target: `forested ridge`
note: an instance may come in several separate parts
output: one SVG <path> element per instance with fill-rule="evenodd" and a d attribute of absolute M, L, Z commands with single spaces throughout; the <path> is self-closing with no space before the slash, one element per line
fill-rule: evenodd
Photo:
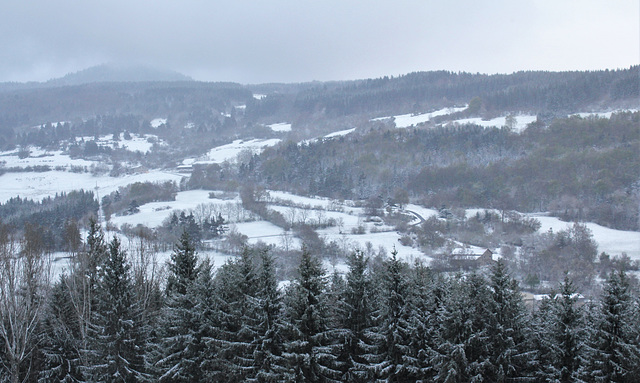
<path fill-rule="evenodd" d="M 583 118 L 577 116 L 555 120 L 549 126 L 533 123 L 521 135 L 504 128 L 485 128 L 478 126 L 444 126 L 431 129 L 387 129 L 383 127 L 362 133 L 301 144 L 290 142 L 268 149 L 241 166 L 237 175 L 239 182 L 249 182 L 269 188 L 291 190 L 299 193 L 346 199 L 366 199 L 377 196 L 388 202 L 400 190 L 407 190 L 412 200 L 417 200 L 426 206 L 479 207 L 523 211 L 550 211 L 567 220 L 588 220 L 617 229 L 638 230 L 638 179 L 640 136 L 640 112 L 615 114 L 609 119 L 593 117 Z M 210 187 L 221 182 L 219 167 L 195 171 L 191 183 L 192 187 Z"/>
<path fill-rule="evenodd" d="M 241 255 L 214 270 L 208 260 L 199 257 L 186 232 L 178 239 L 164 274 L 156 272 L 151 253 L 128 254 L 116 237 L 107 240 L 98 225 L 92 221 L 85 245 L 78 251 L 71 252 L 69 269 L 50 282 L 47 278 L 47 256 L 33 239 L 35 235 L 26 235 L 19 246 L 2 230 L 0 248 L 3 271 L 0 275 L 3 324 L 0 328 L 2 382 L 133 382 L 152 381 L 169 382 L 248 381 L 271 382 L 347 382 L 395 381 L 400 382 L 537 381 L 633 382 L 637 376 L 640 357 L 638 295 L 624 271 L 610 271 L 598 296 L 586 301 L 577 293 L 569 275 L 548 297 L 532 307 L 525 304 L 516 281 L 511 277 L 502 261 L 470 274 L 439 274 L 419 262 L 411 265 L 401 261 L 394 252 L 386 259 L 356 251 L 349 256 L 346 274 L 327 274 L 318 256 L 302 248 L 295 277 L 283 288 L 277 282 L 278 265 L 268 248 L 245 248 Z"/>
<path fill-rule="evenodd" d="M 620 230 L 640 230 L 640 127 L 638 65 L 627 69 L 584 72 L 520 72 L 508 75 L 487 75 L 441 71 L 353 81 L 250 85 L 193 82 L 108 82 L 79 85 L 0 84 L 0 174 L 26 172 L 90 172 L 95 176 L 118 177 L 162 170 L 179 178 L 177 166 L 189 163 L 191 174 L 180 182 L 131 182 L 98 196 L 81 190 L 33 200 L 15 196 L 0 204 L 0 382 L 202 381 L 315 382 L 622 381 L 635 382 L 640 371 L 640 305 L 635 274 L 640 264 L 623 252 L 601 252 L 585 221 Z M 256 154 L 249 149 L 221 163 L 213 163 L 204 154 L 231 141 L 280 138 L 281 142 Z M 348 237 L 391 233 L 390 249 L 399 244 L 431 259 L 430 265 L 400 261 L 410 258 L 371 244 L 348 245 Z M 265 227 L 276 226 L 282 246 L 250 246 L 248 236 L 227 225 L 258 222 Z M 542 232 L 534 211 L 547 213 L 575 223 L 559 230 Z M 161 223 L 137 224 L 135 215 L 153 202 L 153 215 L 173 209 Z M 202 204 L 189 208 L 171 201 L 202 188 Z M 501 260 L 484 266 L 474 258 L 477 248 L 495 250 Z M 434 118 L 401 129 L 392 116 L 404 114 Z M 214 265 L 195 251 L 220 251 L 231 259 L 223 265 Z M 549 299 L 525 300 L 517 281 Z M 488 127 L 459 121 L 484 121 L 498 117 L 506 122 L 502 127 Z M 410 202 L 435 215 L 422 217 L 403 208 Z M 289 201 L 272 200 L 268 191 L 296 193 Z M 157 260 L 169 248 L 174 248 L 167 264 Z M 330 238 L 320 230 L 333 228 L 342 238 Z M 274 123 L 290 124 L 291 131 L 272 129 Z M 321 201 L 320 209 L 293 199 Z M 515 130 L 518 118 L 536 120 Z M 577 112 L 608 112 L 580 118 Z M 344 227 L 344 220 L 354 217 L 353 227 Z M 338 266 L 340 272 L 322 267 L 328 263 Z"/>
<path fill-rule="evenodd" d="M 191 81 L 143 82 L 102 82 L 64 86 L 59 83 L 0 84 L 0 146 L 17 142 L 14 136 L 22 134 L 24 130 L 47 122 L 64 121 L 76 123 L 99 116 L 133 116 L 140 124 L 163 115 L 176 130 L 188 123 L 193 123 L 199 129 L 211 130 L 225 114 L 232 120 L 226 123 L 248 131 L 257 124 L 290 121 L 312 133 L 347 124 L 357 123 L 363 119 L 406 113 L 421 113 L 455 105 L 464 105 L 476 100 L 469 112 L 486 116 L 512 112 L 526 112 L 540 115 L 545 120 L 583 110 L 597 110 L 637 106 L 640 95 L 638 87 L 638 65 L 627 69 L 598 71 L 568 72 L 532 71 L 492 75 L 442 71 L 410 73 L 402 76 L 350 81 L 246 85 L 231 83 L 211 83 Z M 241 116 L 235 113 L 238 106 L 246 107 Z M 253 92 L 264 93 L 264 97 L 251 97 Z"/>
<path fill-rule="evenodd" d="M 546 112 L 551 114 L 574 111 L 588 105 L 593 107 L 601 103 L 614 104 L 621 101 L 638 98 L 638 66 L 627 69 L 613 71 L 561 72 L 527 71 L 510 74 L 496 74 L 492 75 L 445 71 L 417 72 L 401 76 L 345 82 L 321 83 L 315 86 L 302 88 L 293 98 L 293 109 L 308 116 L 321 112 L 324 118 L 332 116 L 343 116 L 367 112 L 376 112 L 381 115 L 422 112 L 426 109 L 466 103 L 478 96 L 482 101 L 484 110 L 491 113 L 506 111 L 528 111 L 536 113 Z M 272 107 L 260 113 L 279 113 L 278 106 L 283 107 L 290 105 L 292 95 L 282 95 L 278 103 L 270 100 Z M 264 85 L 263 90 L 270 89 Z M 261 103 L 254 101 L 251 105 Z M 248 113 L 254 112 L 250 107 Z"/>

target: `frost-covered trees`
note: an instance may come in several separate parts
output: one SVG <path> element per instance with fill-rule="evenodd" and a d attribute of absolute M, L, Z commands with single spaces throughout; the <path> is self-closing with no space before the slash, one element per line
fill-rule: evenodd
<path fill-rule="evenodd" d="M 563 382 L 573 382 L 577 380 L 585 358 L 585 327 L 583 309 L 577 305 L 578 297 L 573 283 L 567 274 L 558 294 L 552 293 L 548 299 L 544 299 L 534 315 L 532 323 L 535 330 L 533 343 L 537 351 L 536 370 L 535 374 L 540 380 Z"/>
<path fill-rule="evenodd" d="M 87 350 L 89 363 L 86 369 L 86 374 L 90 380 L 98 382 L 103 381 L 128 383 L 141 381 L 145 376 L 144 356 L 145 352 L 140 323 L 141 311 L 137 306 L 133 293 L 134 289 L 124 251 L 120 249 L 120 242 L 115 236 L 109 245 L 108 255 L 100 271 L 94 315 L 95 318 L 91 328 L 91 349 Z"/>
<path fill-rule="evenodd" d="M 600 382 L 632 382 L 637 381 L 640 371 L 640 347 L 639 338 L 640 332 L 637 324 L 638 316 L 638 307 L 630 295 L 629 280 L 625 273 L 621 271 L 611 273 L 606 283 L 599 307 L 590 318 L 593 322 L 593 327 L 587 350 L 588 356 L 586 365 L 583 371 L 583 379 L 587 381 Z"/>
<path fill-rule="evenodd" d="M 100 226 L 94 219 L 90 219 L 89 230 L 87 237 L 85 251 L 78 252 L 70 259 L 69 268 L 69 277 L 64 279 L 68 289 L 71 302 L 78 320 L 80 340 L 80 350 L 85 350 L 89 348 L 90 329 L 95 318 L 94 313 L 96 304 L 99 274 L 98 273 L 99 269 L 105 261 L 108 254 L 107 245 L 105 244 L 104 235 Z M 83 365 L 87 365 L 87 361 L 84 354 L 81 353 L 81 360 Z"/>
<path fill-rule="evenodd" d="M 410 288 L 412 292 L 410 302 L 409 326 L 410 330 L 409 351 L 405 358 L 406 367 L 412 379 L 426 381 L 433 377 L 433 361 L 435 353 L 437 334 L 437 326 L 438 310 L 441 304 L 441 297 L 439 293 L 442 287 L 442 280 L 435 277 L 432 271 L 420 262 L 416 262 L 410 273 Z"/>
<path fill-rule="evenodd" d="M 117 237 L 106 246 L 99 225 L 91 225 L 85 251 L 73 254 L 68 272 L 51 285 L 39 273 L 47 263 L 38 257 L 37 242 L 25 243 L 0 236 L 0 253 L 2 260 L 0 301 L 0 361 L 3 369 L 0 381 L 79 382 L 121 381 L 200 382 L 366 382 L 373 381 L 402 382 L 539 381 L 572 382 L 635 381 L 640 372 L 640 339 L 638 297 L 629 277 L 622 272 L 610 273 L 600 298 L 584 304 L 567 274 L 563 283 L 530 314 L 515 282 L 502 262 L 477 273 L 442 274 L 418 263 L 411 266 L 401 261 L 394 250 L 389 259 L 369 261 L 365 253 L 357 251 L 348 257 L 348 272 L 327 277 L 318 257 L 304 249 L 295 279 L 284 289 L 280 288 L 275 271 L 280 265 L 268 248 L 245 248 L 242 254 L 215 269 L 207 258 L 200 263 L 188 233 L 181 236 L 168 263 L 164 292 L 146 285 L 144 269 L 134 274 Z"/>
<path fill-rule="evenodd" d="M 556 306 L 554 316 L 553 339 L 555 344 L 554 365 L 556 371 L 555 378 L 562 382 L 569 382 L 574 381 L 576 377 L 583 359 L 583 345 L 584 327 L 582 310 L 576 305 L 578 300 L 575 288 L 571 280 L 567 276 L 561 287 L 561 291 L 555 300 Z"/>
<path fill-rule="evenodd" d="M 255 376 L 255 370 L 253 361 L 254 343 L 258 336 L 258 302 L 256 297 L 258 288 L 257 277 L 252 254 L 246 247 L 238 260 L 228 262 L 218 270 L 215 281 L 215 289 L 217 301 L 217 313 L 218 321 L 214 337 L 208 344 L 216 348 L 215 361 L 217 365 L 215 376 L 218 380 L 223 378 L 229 382 L 239 382 Z"/>
<path fill-rule="evenodd" d="M 411 291 L 406 273 L 407 265 L 397 258 L 397 252 L 394 248 L 392 256 L 386 263 L 382 284 L 383 288 L 380 299 L 378 311 L 375 318 L 377 327 L 375 338 L 378 349 L 375 357 L 370 360 L 372 369 L 378 379 L 383 379 L 389 382 L 405 382 L 408 378 L 409 372 L 405 364 L 405 359 L 408 354 L 411 329 L 409 321 L 410 309 L 409 303 Z"/>
<path fill-rule="evenodd" d="M 254 354 L 255 382 L 281 382 L 286 372 L 286 361 L 283 356 L 283 331 L 284 327 L 282 315 L 282 299 L 275 273 L 274 257 L 266 250 L 261 250 L 260 255 L 260 266 L 258 270 L 256 300 L 258 311 L 257 336 L 254 341 L 255 347 Z"/>
<path fill-rule="evenodd" d="M 291 380 L 298 382 L 320 382 L 339 378 L 339 371 L 334 368 L 334 357 L 329 343 L 328 334 L 329 326 L 327 314 L 325 273 L 318 258 L 310 253 L 304 248 L 298 270 L 298 276 L 293 282 L 287 293 L 287 318 L 290 322 L 289 335 L 285 347 L 286 351 L 284 355 L 289 361 Z"/>
<path fill-rule="evenodd" d="M 282 302 L 275 274 L 274 260 L 267 249 L 253 249 L 245 248 L 239 258 L 228 262 L 217 271 L 215 281 L 216 311 L 213 336 L 206 341 L 212 353 L 210 379 L 237 382 L 253 381 L 260 382 L 278 382 L 284 379 L 287 372 L 285 359 L 283 355 L 284 339 L 283 340 Z"/>
<path fill-rule="evenodd" d="M 490 297 L 488 304 L 490 314 L 487 325 L 487 336 L 489 352 L 489 366 L 486 377 L 497 382 L 502 382 L 526 375 L 530 369 L 530 364 L 535 354 L 529 347 L 527 333 L 529 327 L 527 313 L 516 281 L 510 277 L 503 262 L 499 260 L 493 267 L 490 277 L 489 286 L 491 290 Z"/>
<path fill-rule="evenodd" d="M 36 232 L 27 232 L 22 242 L 18 244 L 5 226 L 0 223 L 0 353 L 1 357 L 0 374 L 12 382 L 19 382 L 27 379 L 31 374 L 32 360 L 39 347 L 39 329 L 46 305 L 45 293 L 49 283 L 49 263 Z"/>
<path fill-rule="evenodd" d="M 39 375 L 39 381 L 44 383 L 55 381 L 66 383 L 83 382 L 82 365 L 80 350 L 80 322 L 72 303 L 67 281 L 68 276 L 62 275 L 53 287 L 45 318 L 43 322 L 43 335 L 42 350 L 44 358 L 43 367 Z"/>
<path fill-rule="evenodd" d="M 204 374 L 200 365 L 204 345 L 200 331 L 202 326 L 200 311 L 205 309 L 198 306 L 198 298 L 194 286 L 201 270 L 197 266 L 198 259 L 195 252 L 195 248 L 188 234 L 184 231 L 175 247 L 168 265 L 169 272 L 166 288 L 166 301 L 159 320 L 156 344 L 150 358 L 155 362 L 153 367 L 160 382 L 189 382 L 202 381 Z"/>
<path fill-rule="evenodd" d="M 368 271 L 368 259 L 363 252 L 358 250 L 351 254 L 348 259 L 349 270 L 346 276 L 346 283 L 342 292 L 342 299 L 338 300 L 336 310 L 338 317 L 336 321 L 337 331 L 337 342 L 339 342 L 337 357 L 341 372 L 341 380 L 352 382 L 369 382 L 373 376 L 368 363 L 372 353 L 376 350 L 371 338 L 372 326 L 372 315 L 374 311 L 371 276 Z"/>
<path fill-rule="evenodd" d="M 433 341 L 436 350 L 433 360 L 435 375 L 433 380 L 441 382 L 459 382 L 474 381 L 489 375 L 491 366 L 490 359 L 489 321 L 491 317 L 490 305 L 491 299 L 491 291 L 485 278 L 477 274 L 473 274 L 465 277 L 459 276 L 449 281 L 446 285 L 445 300 L 437 308 L 435 320 L 430 321 L 437 330 L 435 335 L 437 339 Z"/>

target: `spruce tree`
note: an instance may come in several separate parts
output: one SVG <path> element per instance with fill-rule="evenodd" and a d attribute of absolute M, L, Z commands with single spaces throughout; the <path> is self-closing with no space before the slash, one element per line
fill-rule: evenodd
<path fill-rule="evenodd" d="M 193 364 L 199 368 L 199 375 L 202 381 L 216 381 L 220 379 L 210 379 L 212 373 L 215 369 L 214 364 L 217 348 L 209 344 L 215 333 L 216 334 L 219 323 L 216 288 L 213 277 L 213 266 L 209 258 L 204 258 L 198 267 L 198 271 L 197 276 L 188 290 L 188 294 L 192 296 L 194 304 L 193 310 L 193 325 L 198 326 L 193 329 L 193 338 L 199 341 L 192 348 L 198 351 Z"/>
<path fill-rule="evenodd" d="M 346 276 L 346 283 L 343 288 L 342 297 L 337 303 L 337 320 L 336 324 L 341 345 L 338 349 L 337 358 L 341 365 L 341 380 L 352 382 L 369 382 L 372 378 L 369 366 L 368 358 L 375 350 L 375 345 L 370 338 L 370 333 L 373 329 L 372 316 L 374 309 L 373 305 L 371 279 L 368 270 L 368 259 L 361 250 L 357 250 L 347 258 L 349 270 Z"/>
<path fill-rule="evenodd" d="M 420 262 L 416 262 L 411 273 L 410 286 L 412 293 L 409 302 L 409 340 L 409 352 L 405 357 L 405 365 L 410 375 L 412 380 L 425 381 L 431 380 L 433 376 L 433 361 L 437 339 L 437 313 L 439 304 L 434 290 L 439 287 L 430 269 Z"/>
<path fill-rule="evenodd" d="M 528 342 L 528 333 L 527 312 L 524 306 L 516 280 L 511 278 L 507 271 L 504 263 L 500 260 L 493 266 L 490 278 L 490 284 L 491 292 L 489 306 L 491 315 L 488 324 L 488 340 L 490 353 L 489 362 L 491 366 L 486 377 L 497 382 L 503 382 L 528 376 L 535 361 L 535 354 Z"/>
<path fill-rule="evenodd" d="M 69 293 L 70 302 L 76 315 L 79 328 L 79 343 L 80 361 L 83 366 L 89 366 L 88 353 L 83 351 L 90 350 L 90 337 L 95 317 L 94 312 L 96 308 L 98 291 L 99 271 L 108 256 L 108 248 L 101 227 L 93 217 L 89 222 L 89 229 L 86 242 L 85 250 L 77 253 L 71 257 L 69 277 L 64 279 Z"/>
<path fill-rule="evenodd" d="M 254 379 L 256 374 L 255 366 L 253 358 L 257 340 L 259 323 L 259 302 L 257 296 L 258 286 L 252 251 L 245 247 L 239 259 L 225 264 L 218 272 L 216 280 L 217 284 L 218 312 L 220 323 L 214 344 L 218 347 L 218 353 L 219 365 L 224 368 L 223 373 L 226 382 L 239 382 Z"/>
<path fill-rule="evenodd" d="M 556 368 L 558 347 L 555 339 L 557 318 L 557 305 L 554 299 L 556 292 L 551 292 L 548 297 L 544 297 L 532 315 L 532 343 L 533 347 L 536 351 L 535 370 L 535 377 L 540 381 L 555 381 L 559 375 Z"/>
<path fill-rule="evenodd" d="M 434 380 L 441 382 L 460 382 L 480 380 L 489 374 L 490 364 L 489 360 L 490 354 L 488 332 L 488 320 L 491 314 L 488 305 L 491 299 L 491 293 L 484 278 L 476 273 L 465 277 L 459 275 L 448 283 L 448 291 L 445 302 L 440 308 L 438 313 L 439 343 L 434 361 L 434 366 L 436 373 Z"/>
<path fill-rule="evenodd" d="M 66 275 L 61 275 L 59 281 L 53 286 L 49 303 L 43 324 L 43 339 L 41 349 L 44 356 L 44 365 L 40 372 L 38 381 L 43 383 L 50 382 L 74 383 L 83 381 L 83 376 L 81 370 L 82 365 L 79 352 L 80 342 L 80 325 L 70 299 Z"/>
<path fill-rule="evenodd" d="M 628 279 L 624 271 L 611 272 L 605 284 L 599 311 L 594 318 L 596 322 L 588 348 L 588 362 L 582 374 L 584 380 L 598 382 L 636 382 L 640 371 L 640 351 L 638 326 L 636 322 L 637 316 L 637 310 L 630 296 Z"/>
<path fill-rule="evenodd" d="M 578 299 L 574 285 L 567 275 L 561 287 L 560 295 L 555 298 L 555 305 L 556 311 L 554 316 L 555 320 L 554 333 L 555 349 L 554 366 L 556 371 L 555 378 L 564 383 L 573 382 L 578 378 L 578 374 L 583 357 L 584 333 L 582 319 L 582 312 L 576 305 Z"/>
<path fill-rule="evenodd" d="M 378 379 L 382 379 L 388 382 L 403 382 L 408 380 L 409 371 L 405 366 L 405 357 L 409 352 L 410 325 L 408 320 L 410 311 L 409 302 L 411 293 L 406 274 L 407 265 L 400 261 L 397 257 L 397 252 L 394 248 L 391 258 L 385 264 L 380 306 L 375 317 L 377 329 L 375 335 L 377 346 L 376 355 L 370 361 L 372 370 Z"/>
<path fill-rule="evenodd" d="M 180 295 L 185 295 L 188 289 L 197 277 L 198 272 L 197 265 L 198 259 L 196 255 L 195 247 L 188 233 L 184 230 L 171 256 L 171 260 L 168 264 L 169 274 L 167 281 L 166 291 L 167 295 L 177 294 Z"/>
<path fill-rule="evenodd" d="M 197 265 L 197 258 L 194 247 L 187 233 L 184 231 L 175 247 L 168 265 L 169 272 L 165 294 L 165 305 L 161 312 L 158 327 L 158 333 L 151 358 L 154 363 L 154 371 L 160 382 L 190 382 L 201 381 L 203 377 L 203 372 L 200 366 L 200 357 L 204 346 L 200 334 L 201 321 L 197 306 L 198 300 L 193 288 L 200 271 Z"/>
<path fill-rule="evenodd" d="M 290 380 L 297 382 L 319 382 L 330 381 L 339 379 L 339 372 L 332 368 L 336 364 L 327 340 L 328 323 L 326 299 L 326 284 L 325 273 L 318 258 L 311 255 L 305 247 L 303 250 L 297 277 L 288 290 L 287 303 L 287 316 L 291 324 L 284 356 L 288 359 L 291 372 Z"/>
<path fill-rule="evenodd" d="M 86 370 L 90 380 L 95 381 L 124 382 L 122 383 L 139 382 L 145 378 L 144 365 L 144 341 L 139 330 L 140 311 L 136 306 L 136 301 L 133 295 L 133 286 L 125 253 L 121 250 L 119 240 L 115 236 L 109 245 L 108 255 L 103 264 L 98 282 L 96 309 L 91 334 L 90 364 Z"/>
<path fill-rule="evenodd" d="M 279 290 L 275 272 L 275 266 L 273 257 L 267 249 L 260 251 L 260 266 L 258 276 L 258 287 L 257 296 L 259 312 L 258 335 L 254 357 L 254 363 L 257 372 L 255 380 L 259 382 L 272 383 L 283 381 L 286 370 L 286 361 L 283 356 L 284 346 L 283 332 L 284 330 L 281 294 Z"/>

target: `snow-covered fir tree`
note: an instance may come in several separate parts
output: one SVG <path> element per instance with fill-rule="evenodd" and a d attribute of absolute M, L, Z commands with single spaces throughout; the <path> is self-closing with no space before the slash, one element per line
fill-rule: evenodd
<path fill-rule="evenodd" d="M 198 260 L 195 249 L 188 234 L 184 231 L 175 247 L 168 264 L 169 274 L 167 280 L 165 304 L 159 320 L 156 340 L 150 358 L 153 362 L 154 372 L 160 382 L 193 382 L 202 381 L 204 374 L 200 365 L 204 344 L 200 333 L 201 327 L 201 315 L 194 284 L 199 276 Z"/>
<path fill-rule="evenodd" d="M 71 257 L 69 265 L 69 277 L 64 279 L 69 294 L 69 298 L 78 322 L 79 334 L 79 350 L 90 350 L 91 331 L 95 317 L 94 313 L 97 303 L 99 272 L 108 256 L 108 247 L 105 241 L 102 229 L 97 221 L 92 218 L 89 222 L 89 228 L 84 251 L 76 253 Z M 80 352 L 80 363 L 84 366 L 88 366 L 89 362 L 87 359 L 88 353 Z"/>
<path fill-rule="evenodd" d="M 409 353 L 405 357 L 405 366 L 413 380 L 426 381 L 433 378 L 433 360 L 435 352 L 437 333 L 437 310 L 439 303 L 435 291 L 441 281 L 437 280 L 430 269 L 420 262 L 416 262 L 410 273 L 410 288 L 412 292 L 410 302 L 409 324 L 410 332 Z"/>
<path fill-rule="evenodd" d="M 346 275 L 346 282 L 340 299 L 336 308 L 338 316 L 336 323 L 339 343 L 337 358 L 341 365 L 341 380 L 352 382 L 369 382 L 373 377 L 368 360 L 372 358 L 371 354 L 375 353 L 376 348 L 369 334 L 373 331 L 372 315 L 374 311 L 371 278 L 368 269 L 368 259 L 362 251 L 356 250 L 347 259 L 349 270 Z"/>
<path fill-rule="evenodd" d="M 391 258 L 386 261 L 383 277 L 383 290 L 380 295 L 379 308 L 375 316 L 377 330 L 375 334 L 375 340 L 377 347 L 375 354 L 370 360 L 371 371 L 375 374 L 376 378 L 389 382 L 406 382 L 409 378 L 409 371 L 405 365 L 405 357 L 409 352 L 409 347 L 411 330 L 409 321 L 410 309 L 409 303 L 411 291 L 406 273 L 408 266 L 397 258 L 397 250 L 393 249 Z"/>
<path fill-rule="evenodd" d="M 638 316 L 637 307 L 630 294 L 629 280 L 624 271 L 610 273 L 605 285 L 599 308 L 591 318 L 592 322 L 591 338 L 587 347 L 588 359 L 580 377 L 587 382 L 637 382 L 640 372 L 640 330 L 637 323 Z"/>
<path fill-rule="evenodd" d="M 216 278 L 216 296 L 218 300 L 218 306 L 219 325 L 213 341 L 209 343 L 217 348 L 216 361 L 220 368 L 216 375 L 228 382 L 239 382 L 254 379 L 256 373 L 253 358 L 258 332 L 259 320 L 258 315 L 259 303 L 257 297 L 258 287 L 256 270 L 254 264 L 252 251 L 245 247 L 239 259 L 228 262 L 218 270 Z"/>
<path fill-rule="evenodd" d="M 288 361 L 291 375 L 288 380 L 298 382 L 315 382 L 338 381 L 340 372 L 334 368 L 335 361 L 328 333 L 328 313 L 326 301 L 326 281 L 325 272 L 318 258 L 311 255 L 307 249 L 303 248 L 300 264 L 298 270 L 298 276 L 287 291 L 287 318 L 291 324 L 285 347 L 286 351 L 284 355 Z"/>
<path fill-rule="evenodd" d="M 553 338 L 555 346 L 554 361 L 553 365 L 555 370 L 554 378 L 563 383 L 573 382 L 578 378 L 578 374 L 581 365 L 584 361 L 584 339 L 585 335 L 582 310 L 577 305 L 578 295 L 572 282 L 567 274 L 561 288 L 560 294 L 554 300 L 555 315 L 551 317 L 555 319 L 553 329 Z"/>
<path fill-rule="evenodd" d="M 487 338 L 490 352 L 488 369 L 485 378 L 498 382 L 505 382 L 513 379 L 525 377 L 529 375 L 535 361 L 535 354 L 528 341 L 532 338 L 528 336 L 529 325 L 527 313 L 519 290 L 517 281 L 510 276 L 503 261 L 499 260 L 492 268 L 489 285 L 491 290 L 489 305 L 489 316 Z"/>
<path fill-rule="evenodd" d="M 283 356 L 284 346 L 283 330 L 284 331 L 282 300 L 277 281 L 273 256 L 266 249 L 260 251 L 260 266 L 258 270 L 257 283 L 258 288 L 256 296 L 258 307 L 258 332 L 255 340 L 254 365 L 256 373 L 255 381 L 262 383 L 274 383 L 283 381 L 286 374 L 286 361 Z"/>
<path fill-rule="evenodd" d="M 447 293 L 445 303 L 438 308 L 438 317 L 436 321 L 438 339 L 436 356 L 434 360 L 434 368 L 436 372 L 433 381 L 446 382 L 460 382 L 481 380 L 490 373 L 489 325 L 488 321 L 491 315 L 489 304 L 491 300 L 491 291 L 488 286 L 485 278 L 477 274 L 473 274 L 466 276 L 458 276 L 449 281 L 446 286 Z"/>
<path fill-rule="evenodd" d="M 145 350 L 140 327 L 141 310 L 137 307 L 125 252 L 121 250 L 119 240 L 115 236 L 109 244 L 108 255 L 102 266 L 98 282 L 97 299 L 91 333 L 91 348 L 88 352 L 90 364 L 85 370 L 90 381 L 100 382 L 104 381 L 129 383 L 142 381 L 146 377 L 144 359 Z"/>
<path fill-rule="evenodd" d="M 54 381 L 64 383 L 84 382 L 81 370 L 82 365 L 80 357 L 80 325 L 70 298 L 67 280 L 68 276 L 62 274 L 59 280 L 54 284 L 45 318 L 43 322 L 43 330 L 42 351 L 44 358 L 44 364 L 38 379 L 42 383 Z"/>

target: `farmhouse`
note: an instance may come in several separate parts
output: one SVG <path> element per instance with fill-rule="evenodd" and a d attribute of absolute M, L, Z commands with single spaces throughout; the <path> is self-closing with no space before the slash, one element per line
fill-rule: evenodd
<path fill-rule="evenodd" d="M 467 249 L 455 249 L 448 257 L 448 262 L 452 267 L 464 269 L 474 269 L 491 265 L 494 263 L 493 254 L 494 254 L 490 249 L 486 249 L 483 253 L 476 253 L 468 252 Z"/>

